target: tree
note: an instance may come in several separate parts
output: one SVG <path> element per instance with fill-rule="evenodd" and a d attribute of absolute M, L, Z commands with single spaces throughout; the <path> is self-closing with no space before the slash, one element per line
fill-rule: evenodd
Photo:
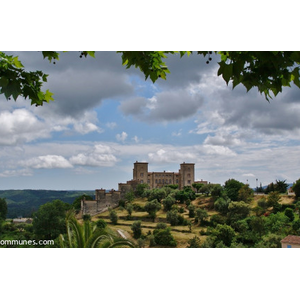
<path fill-rule="evenodd" d="M 219 184 L 213 184 L 211 192 L 211 196 L 214 197 L 220 197 L 223 193 L 223 187 Z"/>
<path fill-rule="evenodd" d="M 195 216 L 195 206 L 191 204 L 188 206 L 189 214 L 189 216 L 190 218 L 194 218 Z"/>
<path fill-rule="evenodd" d="M 128 213 L 129 218 L 130 218 L 133 211 L 133 205 L 130 203 L 128 203 L 125 208 L 126 208 L 126 209 Z"/>
<path fill-rule="evenodd" d="M 238 201 L 240 202 L 231 202 L 228 207 L 228 219 L 230 220 L 231 224 L 237 221 L 245 218 L 249 215 L 250 211 L 250 209 L 249 205 L 242 201 Z"/>
<path fill-rule="evenodd" d="M 157 210 L 158 212 L 161 208 L 161 204 L 158 202 L 159 201 L 155 199 L 155 200 L 150 201 L 145 204 L 144 208 L 147 213 L 148 211 L 149 216 L 153 219 L 153 223 L 155 221 Z"/>
<path fill-rule="evenodd" d="M 229 202 L 230 204 L 231 200 L 226 196 L 222 197 L 220 197 L 215 200 L 214 205 L 214 209 L 219 212 L 223 215 L 226 215 L 228 211 Z"/>
<path fill-rule="evenodd" d="M 177 210 L 173 209 L 167 212 L 167 218 L 166 218 L 168 222 L 169 222 L 171 226 L 174 226 L 179 225 L 179 215 Z"/>
<path fill-rule="evenodd" d="M 0 220 L 3 219 L 1 220 L 5 220 L 7 215 L 7 204 L 5 198 L 0 198 Z"/>
<path fill-rule="evenodd" d="M 280 206 L 279 202 L 281 198 L 278 192 L 271 192 L 268 194 L 267 201 L 267 206 L 269 207 L 273 207 L 273 211 L 275 211 L 275 212 L 280 210 L 281 204 Z"/>
<path fill-rule="evenodd" d="M 282 87 L 289 86 L 293 82 L 296 86 L 300 87 L 300 75 L 299 71 L 300 57 L 300 52 L 295 51 L 216 51 L 215 52 L 220 60 L 219 63 L 218 76 L 222 76 L 226 83 L 232 82 L 233 88 L 240 84 L 244 85 L 248 92 L 252 87 L 256 87 L 261 94 L 263 93 L 268 101 L 271 97 L 270 92 L 275 96 L 282 91 Z M 53 100 L 52 93 L 47 89 L 45 93 L 42 90 L 43 83 L 47 82 L 48 75 L 40 71 L 26 71 L 17 56 L 13 57 L 8 55 L 0 51 L 0 93 L 3 93 L 8 100 L 12 97 L 16 100 L 20 96 L 31 99 L 31 104 L 39 106 L 49 102 Z M 191 55 L 192 51 L 120 51 L 122 54 L 122 63 L 127 69 L 133 66 L 140 69 L 145 76 L 146 80 L 149 76 L 153 83 L 159 78 L 164 79 L 170 71 L 165 62 L 167 55 L 174 55 L 179 54 L 181 57 L 185 55 Z M 60 53 L 53 51 L 42 51 L 43 58 L 55 63 L 59 60 Z M 197 51 L 197 55 L 208 57 L 207 63 L 211 59 L 212 51 Z M 95 51 L 82 51 L 80 57 L 89 55 L 95 58 Z"/>
<path fill-rule="evenodd" d="M 239 191 L 244 185 L 243 183 L 238 181 L 234 179 L 230 179 L 226 181 L 224 185 L 224 188 L 228 197 L 233 201 L 238 201 Z"/>
<path fill-rule="evenodd" d="M 223 242 L 225 246 L 229 247 L 231 245 L 232 241 L 235 236 L 235 232 L 233 228 L 231 226 L 224 224 L 225 225 L 218 224 L 214 230 L 212 232 L 212 236 L 214 236 L 216 237 L 215 244 L 217 244 L 219 242 Z"/>
<path fill-rule="evenodd" d="M 262 240 L 255 245 L 256 248 L 281 248 L 281 241 L 283 237 L 282 235 L 279 235 L 275 233 L 269 233 L 268 235 L 262 236 Z"/>
<path fill-rule="evenodd" d="M 124 197 L 127 202 L 132 202 L 134 199 L 134 193 L 132 189 L 131 190 L 125 193 Z M 125 205 L 125 200 L 124 203 Z"/>
<path fill-rule="evenodd" d="M 66 211 L 70 209 L 70 204 L 62 202 L 61 200 L 54 200 L 54 201 L 46 203 L 40 206 L 38 210 L 33 216 L 33 231 L 36 236 L 41 239 L 48 239 L 48 240 L 52 239 L 53 240 L 58 237 L 62 233 L 66 233 L 65 217 L 66 219 Z"/>
<path fill-rule="evenodd" d="M 288 186 L 288 183 L 287 185 L 286 180 L 276 180 L 275 187 L 274 185 L 275 191 L 276 191 L 280 193 L 285 193 Z"/>
<path fill-rule="evenodd" d="M 198 208 L 196 211 L 196 217 L 199 222 L 200 220 L 200 224 L 203 224 L 204 219 L 208 218 L 208 214 L 206 210 L 201 208 Z"/>
<path fill-rule="evenodd" d="M 140 183 L 142 184 L 138 184 L 136 188 L 134 193 L 136 197 L 142 197 L 145 190 L 145 189 L 149 188 L 149 185 L 145 183 Z"/>
<path fill-rule="evenodd" d="M 293 184 L 292 189 L 293 190 L 295 194 L 295 198 L 298 199 L 300 196 L 300 179 L 299 179 Z"/>
<path fill-rule="evenodd" d="M 118 216 L 115 210 L 111 209 L 109 209 L 109 217 L 112 223 L 112 224 L 116 225 L 118 221 Z"/>
<path fill-rule="evenodd" d="M 153 232 L 154 237 L 154 241 L 156 245 L 165 246 L 176 247 L 177 243 L 171 233 L 171 229 L 168 227 L 167 227 L 163 229 L 158 229 L 156 228 Z"/>
<path fill-rule="evenodd" d="M 131 228 L 131 229 L 133 232 L 133 237 L 136 239 L 140 238 L 141 234 L 142 234 L 141 221 L 139 220 L 134 222 L 133 221 Z"/>
<path fill-rule="evenodd" d="M 169 195 L 163 200 L 163 202 L 164 210 L 166 211 L 170 211 L 172 207 L 176 202 L 175 198 L 173 196 Z"/>
<path fill-rule="evenodd" d="M 196 182 L 192 184 L 192 188 L 193 186 L 195 188 L 197 193 L 199 193 L 200 188 L 205 184 L 201 183 L 196 183 Z"/>
<path fill-rule="evenodd" d="M 286 208 L 284 212 L 285 216 L 287 216 L 291 222 L 294 221 L 295 217 L 293 210 L 294 209 L 288 208 Z"/>
<path fill-rule="evenodd" d="M 244 185 L 243 185 L 238 192 L 238 199 L 239 201 L 243 201 L 247 203 L 251 202 L 251 201 L 253 198 L 254 191 L 250 188 L 248 184 Z"/>

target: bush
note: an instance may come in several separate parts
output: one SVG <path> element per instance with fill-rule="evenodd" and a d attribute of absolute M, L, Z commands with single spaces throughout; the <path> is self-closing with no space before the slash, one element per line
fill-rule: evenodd
<path fill-rule="evenodd" d="M 100 219 L 96 222 L 96 226 L 99 228 L 106 228 L 107 224 L 105 221 L 106 220 Z"/>
<path fill-rule="evenodd" d="M 200 241 L 199 237 L 195 236 L 187 242 L 189 243 L 187 244 L 190 244 L 186 247 L 189 248 L 200 248 Z"/>
<path fill-rule="evenodd" d="M 138 204 L 134 203 L 132 204 L 133 206 L 133 210 L 137 212 L 144 212 L 145 211 L 144 207 Z"/>
<path fill-rule="evenodd" d="M 164 246 L 176 247 L 177 244 L 175 240 L 170 231 L 171 231 L 169 227 L 165 228 L 167 229 L 155 229 L 153 232 L 154 236 L 154 240 L 157 245 Z"/>
<path fill-rule="evenodd" d="M 122 199 L 120 200 L 119 201 L 119 207 L 121 207 L 125 208 L 126 201 Z"/>
<path fill-rule="evenodd" d="M 84 214 L 82 218 L 84 222 L 85 221 L 91 221 L 91 215 L 89 214 Z"/>
<path fill-rule="evenodd" d="M 155 240 L 155 236 L 151 234 L 151 235 L 148 236 L 149 243 L 149 247 L 154 247 L 156 244 Z"/>
<path fill-rule="evenodd" d="M 215 227 L 218 224 L 225 224 L 227 219 L 225 216 L 222 216 L 218 214 L 214 214 L 216 215 L 212 215 L 210 218 L 210 221 L 211 225 Z"/>
<path fill-rule="evenodd" d="M 166 229 L 167 228 L 167 224 L 165 223 L 159 222 L 158 224 L 157 222 L 156 229 Z"/>
<path fill-rule="evenodd" d="M 295 217 L 293 211 L 294 210 L 290 208 L 286 208 L 284 212 L 284 214 L 288 217 L 291 222 L 294 221 Z"/>
<path fill-rule="evenodd" d="M 189 212 L 189 216 L 190 218 L 194 218 L 195 216 L 195 206 L 193 205 L 189 205 L 188 208 Z"/>

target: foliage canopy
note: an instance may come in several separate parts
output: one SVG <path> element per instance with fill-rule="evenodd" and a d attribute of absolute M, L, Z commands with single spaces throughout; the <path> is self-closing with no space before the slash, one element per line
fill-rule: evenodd
<path fill-rule="evenodd" d="M 243 84 L 248 91 L 255 86 L 262 95 L 263 93 L 268 102 L 271 97 L 271 92 L 275 97 L 286 86 L 290 87 L 292 83 L 300 88 L 300 51 L 215 51 L 219 58 L 219 68 L 217 74 L 223 78 L 227 85 L 231 82 L 234 89 L 239 84 Z M 47 82 L 48 75 L 40 71 L 26 71 L 23 65 L 17 56 L 8 55 L 4 52 L 0 52 L 0 94 L 4 94 L 7 100 L 12 98 L 16 101 L 19 96 L 30 99 L 32 105 L 40 106 L 53 100 L 53 94 L 48 90 L 42 91 L 43 83 Z M 152 83 L 156 82 L 160 78 L 165 80 L 170 72 L 166 64 L 167 55 L 172 55 L 179 54 L 181 57 L 185 55 L 189 56 L 194 52 L 188 51 L 119 51 L 122 55 L 122 63 L 127 69 L 131 67 L 139 68 L 141 72 L 145 75 L 145 80 L 150 77 Z M 53 51 L 42 51 L 43 58 L 55 63 L 59 58 L 60 53 Z M 211 59 L 212 51 L 197 51 L 196 53 L 201 56 L 208 57 L 207 64 Z M 90 56 L 95 57 L 95 51 L 82 51 L 79 57 L 86 56 Z"/>

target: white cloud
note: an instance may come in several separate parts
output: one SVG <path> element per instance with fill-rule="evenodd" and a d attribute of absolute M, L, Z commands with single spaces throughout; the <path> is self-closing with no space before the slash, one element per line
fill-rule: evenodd
<path fill-rule="evenodd" d="M 127 133 L 123 131 L 121 134 L 117 134 L 116 137 L 117 140 L 121 142 L 125 142 L 126 138 L 127 140 L 128 134 Z"/>
<path fill-rule="evenodd" d="M 70 162 L 75 165 L 99 167 L 103 166 L 108 167 L 112 166 L 117 162 L 117 158 L 112 154 L 113 151 L 109 146 L 105 145 L 99 144 L 94 146 L 91 150 L 85 153 L 80 153 L 71 157 Z"/>
<path fill-rule="evenodd" d="M 13 170 L 6 170 L 0 173 L 0 177 L 11 177 L 28 176 L 32 176 L 33 174 L 33 172 L 29 169 L 17 169 Z"/>
<path fill-rule="evenodd" d="M 63 168 L 71 168 L 73 167 L 68 160 L 63 157 L 64 156 L 54 155 L 44 155 L 46 156 L 41 156 L 29 159 L 29 160 L 21 162 L 21 164 L 27 167 L 33 168 L 36 169 L 44 169 Z"/>
<path fill-rule="evenodd" d="M 50 133 L 45 124 L 41 121 L 32 113 L 26 109 L 17 109 L 11 112 L 6 111 L 0 112 L 0 145 L 14 145 L 20 143 L 29 142 L 39 138 L 45 138 L 50 137 Z"/>

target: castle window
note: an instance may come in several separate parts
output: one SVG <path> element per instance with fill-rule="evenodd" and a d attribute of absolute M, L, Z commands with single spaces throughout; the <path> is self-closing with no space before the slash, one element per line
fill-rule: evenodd
<path fill-rule="evenodd" d="M 191 184 L 191 180 L 188 180 L 188 184 Z"/>
<path fill-rule="evenodd" d="M 190 178 L 191 176 L 191 174 L 187 174 L 187 177 Z"/>
<path fill-rule="evenodd" d="M 140 181 L 142 185 L 143 181 L 143 180 Z"/>
<path fill-rule="evenodd" d="M 156 178 L 155 183 L 158 183 L 158 180 Z"/>
<path fill-rule="evenodd" d="M 144 173 L 140 173 L 140 177 L 143 177 L 144 175 Z"/>
<path fill-rule="evenodd" d="M 159 179 L 159 183 L 161 183 L 161 179 Z"/>
<path fill-rule="evenodd" d="M 176 179 L 176 183 L 178 184 L 178 179 Z"/>

